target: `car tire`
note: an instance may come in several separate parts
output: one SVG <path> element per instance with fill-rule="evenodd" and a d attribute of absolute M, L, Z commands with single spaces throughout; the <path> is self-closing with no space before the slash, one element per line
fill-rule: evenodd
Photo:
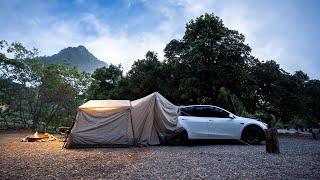
<path fill-rule="evenodd" d="M 251 145 L 256 145 L 260 144 L 263 139 L 264 135 L 263 131 L 260 127 L 252 126 L 247 126 L 243 131 L 241 136 L 241 140 Z"/>

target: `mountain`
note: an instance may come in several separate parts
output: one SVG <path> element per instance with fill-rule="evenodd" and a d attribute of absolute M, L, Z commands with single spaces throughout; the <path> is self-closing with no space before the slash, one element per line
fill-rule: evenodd
<path fill-rule="evenodd" d="M 84 46 L 81 45 L 77 47 L 70 47 L 63 49 L 58 53 L 51 56 L 47 56 L 43 58 L 44 63 L 56 63 L 61 64 L 68 63 L 70 67 L 76 66 L 79 70 L 88 72 L 92 73 L 96 68 L 99 68 L 107 65 L 105 62 L 98 59 L 87 50 Z"/>

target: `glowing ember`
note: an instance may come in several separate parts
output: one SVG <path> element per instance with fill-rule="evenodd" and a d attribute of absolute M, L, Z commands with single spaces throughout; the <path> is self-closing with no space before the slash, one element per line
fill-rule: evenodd
<path fill-rule="evenodd" d="M 39 138 L 38 133 L 37 131 L 35 134 L 34 132 L 34 137 L 37 138 Z"/>

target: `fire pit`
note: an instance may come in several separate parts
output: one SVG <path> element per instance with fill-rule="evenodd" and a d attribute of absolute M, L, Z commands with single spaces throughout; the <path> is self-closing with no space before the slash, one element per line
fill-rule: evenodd
<path fill-rule="evenodd" d="M 33 142 L 38 141 L 42 139 L 48 139 L 49 137 L 50 136 L 46 133 L 39 133 L 37 132 L 32 135 L 27 136 L 27 141 L 29 142 Z"/>
<path fill-rule="evenodd" d="M 51 141 L 56 140 L 56 139 L 53 135 L 46 133 L 39 133 L 37 132 L 31 135 L 29 135 L 22 139 L 23 142 L 36 142 Z"/>

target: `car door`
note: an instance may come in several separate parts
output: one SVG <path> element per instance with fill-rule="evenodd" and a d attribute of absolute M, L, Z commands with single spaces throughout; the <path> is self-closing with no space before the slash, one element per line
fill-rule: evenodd
<path fill-rule="evenodd" d="M 207 139 L 208 137 L 208 119 L 202 117 L 202 107 L 196 106 L 190 106 L 192 107 L 187 107 L 180 109 L 181 113 L 181 117 L 180 117 L 184 128 L 187 130 L 189 139 Z"/>
<path fill-rule="evenodd" d="M 239 123 L 239 125 L 230 117 L 230 113 L 224 110 L 217 107 L 207 107 L 205 111 L 207 115 L 205 116 L 209 116 L 208 125 L 208 137 L 211 139 L 236 139 L 235 134 L 239 128 L 241 128 Z"/>

